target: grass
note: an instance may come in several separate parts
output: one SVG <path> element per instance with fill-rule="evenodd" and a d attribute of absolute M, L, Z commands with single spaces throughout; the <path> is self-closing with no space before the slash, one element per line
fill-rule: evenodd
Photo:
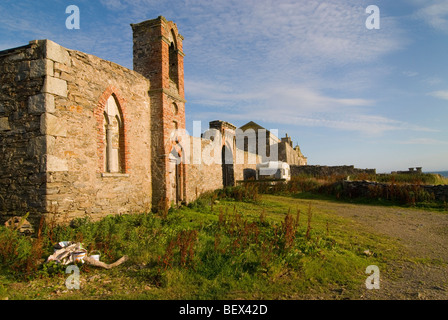
<path fill-rule="evenodd" d="M 287 196 L 251 194 L 235 187 L 205 196 L 188 206 L 171 210 L 165 218 L 152 213 L 133 215 L 109 216 L 98 222 L 92 222 L 87 219 L 79 219 L 71 227 L 55 225 L 48 221 L 41 224 L 37 236 L 30 238 L 0 227 L 0 298 L 19 299 L 247 299 L 356 298 L 364 288 L 366 266 L 375 265 L 384 268 L 387 261 L 396 258 L 400 247 L 392 240 L 372 234 L 350 220 L 338 217 L 322 209 L 316 209 L 313 204 L 321 200 L 305 200 Z M 86 265 L 80 265 L 81 290 L 68 290 L 64 284 L 67 277 L 62 266 L 41 263 L 52 251 L 53 243 L 69 240 L 82 242 L 89 251 L 100 250 L 102 261 L 110 263 L 127 254 L 130 259 L 125 264 L 110 270 L 99 269 Z M 374 254 L 365 255 L 366 249 Z"/>
<path fill-rule="evenodd" d="M 418 173 L 406 174 L 402 173 L 384 174 L 375 174 L 359 173 L 361 174 L 349 175 L 350 180 L 366 180 L 385 183 L 403 184 L 434 185 L 448 184 L 448 179 L 440 175 L 431 173 Z M 314 176 L 306 175 L 297 176 L 299 179 L 314 178 L 320 181 L 335 182 L 347 178 L 346 175 Z"/>
<path fill-rule="evenodd" d="M 285 183 L 272 183 L 257 181 L 247 181 L 242 183 L 235 189 L 238 194 L 249 194 L 254 202 L 260 194 L 276 194 L 287 195 L 303 199 L 324 199 L 332 201 L 339 201 L 361 204 L 365 204 L 387 206 L 401 206 L 415 208 L 428 209 L 438 211 L 448 211 L 448 206 L 446 201 L 435 200 L 434 194 L 425 190 L 421 185 L 430 184 L 448 184 L 448 179 L 435 174 L 425 174 L 387 174 L 373 175 L 361 174 L 349 177 L 351 181 L 362 180 L 374 181 L 379 183 L 370 185 L 367 190 L 356 189 L 352 188 L 344 188 L 342 181 L 346 179 L 346 176 L 337 176 L 317 177 L 306 175 L 296 176 Z"/>

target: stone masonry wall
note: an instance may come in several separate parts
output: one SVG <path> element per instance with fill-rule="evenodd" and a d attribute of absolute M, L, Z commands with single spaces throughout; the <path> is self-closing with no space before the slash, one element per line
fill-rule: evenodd
<path fill-rule="evenodd" d="M 282 140 L 278 145 L 278 149 L 279 159 L 281 161 L 286 162 L 291 165 L 298 165 L 296 166 L 306 165 L 307 161 L 306 157 L 300 157 L 296 150 L 288 143 Z"/>
<path fill-rule="evenodd" d="M 51 143 L 47 149 L 47 157 L 54 159 L 54 166 L 47 169 L 46 211 L 51 213 L 66 214 L 70 217 L 88 214 L 95 216 L 109 214 L 140 212 L 150 210 L 152 189 L 151 180 L 151 160 L 150 103 L 148 95 L 149 81 L 140 74 L 111 62 L 78 51 L 68 50 L 60 47 L 67 59 L 54 64 L 54 78 L 64 82 L 67 88 L 66 92 L 55 94 L 55 111 L 50 118 L 46 133 L 50 137 Z M 124 143 L 122 149 L 124 161 L 122 173 L 106 173 L 104 166 L 104 149 L 106 148 L 104 139 L 103 114 L 106 101 L 112 94 L 116 98 L 122 113 L 124 125 Z"/>
<path fill-rule="evenodd" d="M 222 166 L 211 159 L 202 159 L 202 150 L 208 145 L 210 144 L 210 141 L 196 137 L 190 137 L 190 151 L 189 164 L 187 165 L 188 175 L 187 174 L 186 192 L 187 202 L 194 201 L 197 197 L 206 192 L 222 188 L 223 186 Z M 198 153 L 201 153 L 201 157 L 198 157 Z"/>
<path fill-rule="evenodd" d="M 255 179 L 256 175 L 256 165 L 262 162 L 262 156 L 251 153 L 241 150 L 236 151 L 241 153 L 241 158 L 245 160 L 241 163 L 236 162 L 234 166 L 235 174 L 235 182 L 249 179 Z"/>
<path fill-rule="evenodd" d="M 153 198 L 153 206 L 157 209 L 163 208 L 170 202 L 182 200 L 186 196 L 184 190 L 178 195 L 180 199 L 175 199 L 171 181 L 177 180 L 172 176 L 175 171 L 170 171 L 170 153 L 172 149 L 171 136 L 174 129 L 185 129 L 185 108 L 183 50 L 182 42 L 183 38 L 178 32 L 176 24 L 172 21 L 168 21 L 160 15 L 158 18 L 131 25 L 133 32 L 133 56 L 134 70 L 146 77 L 150 82 L 150 88 L 149 92 L 151 103 L 152 120 L 151 127 L 153 145 L 152 152 Z M 179 183 L 183 189 L 186 182 L 184 177 L 189 174 L 185 170 L 180 173 Z"/>
<path fill-rule="evenodd" d="M 0 156 L 0 209 L 8 214 L 29 212 L 36 213 L 52 213 L 69 218 L 87 215 L 139 212 L 151 209 L 151 160 L 150 103 L 148 95 L 149 81 L 140 74 L 115 64 L 81 52 L 66 49 L 49 40 L 30 41 L 30 45 L 0 53 L 0 77 L 1 81 L 0 102 L 0 137 L 2 152 Z M 103 114 L 106 100 L 113 94 L 121 109 L 124 123 L 122 155 L 125 160 L 122 173 L 106 173 L 104 166 Z"/>
<path fill-rule="evenodd" d="M 221 146 L 216 148 L 217 156 L 215 157 L 214 151 L 212 152 L 207 149 L 211 142 L 209 140 L 196 137 L 190 137 L 190 152 L 189 163 L 187 166 L 188 173 L 187 178 L 187 202 L 190 202 L 194 200 L 203 193 L 223 188 L 223 171 L 222 164 L 218 161 L 221 161 Z M 261 156 L 238 150 L 237 152 L 241 152 L 237 161 L 235 152 L 234 165 L 234 173 L 235 181 L 242 180 L 246 178 L 245 174 L 249 171 L 255 172 L 256 164 L 261 162 Z M 199 164 L 199 157 L 194 158 L 194 154 L 200 152 L 201 152 L 201 160 Z M 203 158 L 208 155 L 210 156 L 206 159 Z M 244 163 L 237 163 L 241 161 Z"/>
<path fill-rule="evenodd" d="M 43 91 L 45 76 L 52 67 L 54 61 L 42 58 L 45 48 L 30 44 L 22 47 L 0 52 L 0 188 L 0 209 L 1 213 L 17 214 L 41 212 L 45 204 L 45 187 L 46 175 L 43 169 L 42 154 L 46 141 L 41 132 L 41 114 L 45 111 L 45 107 L 54 108 L 53 96 Z"/>
<path fill-rule="evenodd" d="M 341 184 L 342 188 L 347 194 L 351 194 L 360 197 L 365 197 L 369 196 L 372 188 L 378 188 L 381 190 L 387 190 L 391 185 L 387 183 L 380 183 L 371 181 L 363 180 L 360 181 L 345 181 L 337 182 L 337 184 Z M 448 201 L 448 185 L 419 185 L 419 187 L 429 193 L 434 195 L 434 200 L 439 201 Z"/>
<path fill-rule="evenodd" d="M 302 175 L 310 175 L 316 177 L 322 177 L 334 175 L 346 175 L 346 176 L 365 173 L 366 174 L 375 174 L 377 169 L 364 169 L 354 168 L 354 166 L 327 166 L 311 165 L 299 166 L 291 165 L 291 173 L 292 177 Z"/>

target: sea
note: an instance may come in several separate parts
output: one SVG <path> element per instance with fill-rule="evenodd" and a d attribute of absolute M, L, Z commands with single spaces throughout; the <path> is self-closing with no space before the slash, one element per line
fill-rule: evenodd
<path fill-rule="evenodd" d="M 448 171 L 438 171 L 434 172 L 424 172 L 427 173 L 439 174 L 444 177 L 448 177 Z"/>

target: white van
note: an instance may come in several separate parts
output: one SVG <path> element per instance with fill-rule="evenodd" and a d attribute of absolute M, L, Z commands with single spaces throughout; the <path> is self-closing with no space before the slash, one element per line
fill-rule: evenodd
<path fill-rule="evenodd" d="M 291 176 L 290 167 L 286 162 L 278 161 L 270 161 L 262 163 L 256 165 L 256 180 L 271 179 L 281 179 L 290 180 Z"/>

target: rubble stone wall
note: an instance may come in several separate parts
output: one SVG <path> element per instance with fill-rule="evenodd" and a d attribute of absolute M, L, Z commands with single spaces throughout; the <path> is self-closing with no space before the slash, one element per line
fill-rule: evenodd
<path fill-rule="evenodd" d="M 315 177 L 319 177 L 335 175 L 344 175 L 348 176 L 352 175 L 365 173 L 366 174 L 376 174 L 376 169 L 364 169 L 354 168 L 354 166 L 329 166 L 311 165 L 299 166 L 291 165 L 291 175 L 293 176 L 306 175 L 310 175 Z"/>
<path fill-rule="evenodd" d="M 62 128 L 66 128 L 62 135 L 50 130 L 45 133 L 53 140 L 47 151 L 47 156 L 54 157 L 59 165 L 54 168 L 47 168 L 47 212 L 66 213 L 75 216 L 88 214 L 95 215 L 141 212 L 150 210 L 152 190 L 151 179 L 151 160 L 150 103 L 148 93 L 149 81 L 140 74 L 111 62 L 77 51 L 67 50 L 67 60 L 54 64 L 54 77 L 66 83 L 67 95 L 55 95 L 55 121 Z M 106 172 L 104 164 L 104 153 L 105 149 L 103 115 L 106 101 L 112 94 L 116 100 L 123 116 L 123 145 L 121 149 L 123 161 L 123 168 L 121 172 L 113 173 Z"/>
<path fill-rule="evenodd" d="M 45 48 L 30 44 L 26 46 L 0 52 L 0 188 L 0 212 L 7 212 L 41 212 L 45 204 L 45 190 L 46 176 L 42 154 L 47 142 L 41 131 L 47 120 L 41 116 L 48 110 L 54 109 L 54 97 L 43 90 L 48 70 L 53 68 L 54 61 L 43 58 Z"/>
<path fill-rule="evenodd" d="M 80 52 L 66 49 L 49 40 L 32 41 L 29 46 L 0 54 L 1 85 L 0 102 L 0 137 L 2 152 L 0 159 L 0 191 L 3 198 L 2 211 L 23 213 L 28 211 L 75 216 L 137 212 L 151 209 L 151 147 L 149 85 L 149 81 L 138 73 L 108 61 Z M 105 102 L 112 94 L 120 106 L 124 123 L 124 144 L 122 150 L 125 161 L 122 173 L 106 173 L 104 166 L 104 154 L 105 142 L 102 138 L 104 134 L 103 117 Z"/>
<path fill-rule="evenodd" d="M 360 197 L 368 197 L 371 191 L 371 188 L 379 188 L 383 190 L 387 190 L 391 185 L 387 183 L 380 183 L 371 181 L 363 180 L 359 181 L 343 181 L 337 183 L 341 183 L 343 189 L 346 193 Z M 448 185 L 419 185 L 419 187 L 429 193 L 434 194 L 434 200 L 439 201 L 448 201 Z"/>

